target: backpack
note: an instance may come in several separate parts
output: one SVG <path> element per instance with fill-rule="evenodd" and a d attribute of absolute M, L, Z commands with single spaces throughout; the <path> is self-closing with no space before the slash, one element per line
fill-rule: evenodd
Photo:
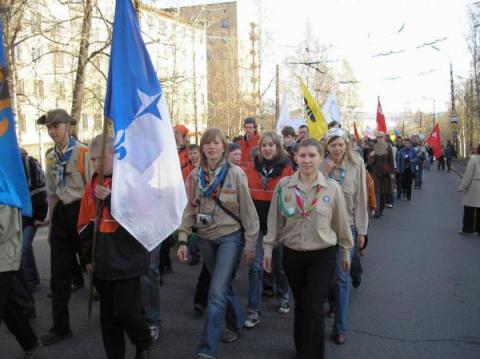
<path fill-rule="evenodd" d="M 45 174 L 39 162 L 31 156 L 26 155 L 22 157 L 27 181 L 31 197 L 40 192 L 46 191 L 46 183 Z"/>

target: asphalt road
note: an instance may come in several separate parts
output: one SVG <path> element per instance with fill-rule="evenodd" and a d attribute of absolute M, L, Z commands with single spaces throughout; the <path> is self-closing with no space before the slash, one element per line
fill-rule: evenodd
<path fill-rule="evenodd" d="M 393 209 L 386 209 L 385 216 L 378 220 L 372 220 L 369 236 L 370 240 L 363 262 L 365 273 L 360 288 L 352 290 L 350 309 L 350 328 L 345 345 L 339 346 L 327 339 L 327 358 L 393 358 L 480 358 L 480 236 L 465 237 L 458 234 L 463 211 L 460 194 L 455 191 L 460 179 L 453 173 L 440 173 L 433 169 L 425 174 L 424 187 L 421 191 L 414 191 L 413 200 L 396 202 Z M 160 339 L 153 353 L 153 358 L 175 359 L 194 358 L 203 322 L 192 310 L 193 293 L 200 267 L 181 264 L 174 260 L 174 273 L 167 275 L 161 291 L 163 326 Z M 292 334 L 293 314 L 282 315 L 275 312 L 275 301 L 269 300 L 264 303 L 264 314 L 260 325 L 249 331 L 234 344 L 221 344 L 219 353 L 221 358 L 236 359 L 246 358 L 253 359 L 294 359 Z M 86 293 L 78 290 L 72 297 L 70 308 L 73 338 L 44 349 L 40 358 L 84 359 L 104 358 L 99 326 L 98 303 L 94 304 L 93 318 L 89 321 L 86 317 Z M 35 294 L 37 302 L 37 318 L 31 322 L 38 334 L 44 334 L 50 326 L 50 301 L 47 297 L 49 278 L 49 252 L 44 231 L 36 237 L 35 246 L 42 281 L 39 291 Z M 0 329 L 0 359 L 14 358 L 21 352 L 19 346 L 3 325 Z M 244 266 L 237 277 L 236 284 L 242 303 L 246 305 L 247 272 Z M 330 333 L 332 320 L 328 318 L 326 334 Z M 127 358 L 133 358 L 133 349 L 130 345 Z"/>

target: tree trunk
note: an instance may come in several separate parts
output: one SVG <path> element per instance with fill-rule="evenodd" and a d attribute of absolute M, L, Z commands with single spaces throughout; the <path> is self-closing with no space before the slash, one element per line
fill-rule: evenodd
<path fill-rule="evenodd" d="M 81 37 L 78 58 L 78 65 L 77 65 L 75 82 L 73 90 L 71 115 L 73 119 L 77 121 L 77 125 L 72 127 L 72 134 L 78 135 L 78 125 L 80 124 L 80 120 L 82 107 L 82 103 L 84 92 L 85 72 L 88 61 L 88 50 L 90 42 L 90 37 L 92 21 L 92 0 L 84 0 L 84 15 L 81 33 Z"/>

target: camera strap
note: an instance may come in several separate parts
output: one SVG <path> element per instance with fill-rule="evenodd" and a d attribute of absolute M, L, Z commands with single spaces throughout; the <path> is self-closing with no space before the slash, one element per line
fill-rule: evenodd
<path fill-rule="evenodd" d="M 214 196 L 214 200 L 216 203 L 223 211 L 237 222 L 239 223 L 243 231 L 243 225 L 241 219 L 231 211 L 223 205 L 219 198 L 226 178 L 228 174 L 228 171 L 230 167 L 230 164 L 227 164 L 227 170 L 225 176 L 222 181 L 220 185 L 220 189 L 218 193 L 218 196 Z"/>

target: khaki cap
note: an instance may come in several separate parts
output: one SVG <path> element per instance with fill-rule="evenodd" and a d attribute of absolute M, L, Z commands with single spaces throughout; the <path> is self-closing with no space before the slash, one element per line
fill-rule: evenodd
<path fill-rule="evenodd" d="M 77 124 L 76 123 L 76 119 L 75 121 L 65 110 L 61 109 L 56 109 L 48 111 L 45 115 L 44 115 L 40 117 L 37 121 L 37 124 L 42 125 L 48 125 L 54 123 L 70 123 L 73 125 Z"/>

